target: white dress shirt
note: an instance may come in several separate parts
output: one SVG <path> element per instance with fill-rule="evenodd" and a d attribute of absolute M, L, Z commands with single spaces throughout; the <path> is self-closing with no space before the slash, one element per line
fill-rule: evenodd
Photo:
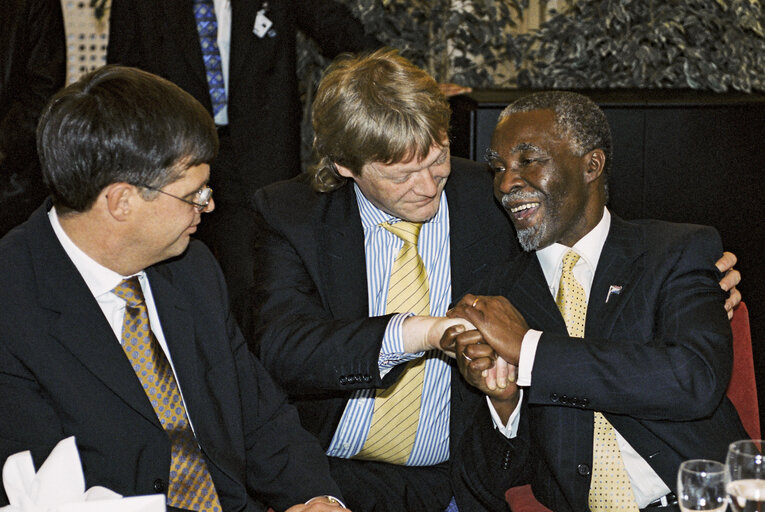
<path fill-rule="evenodd" d="M 616 430 L 616 437 L 639 509 L 658 499 L 671 491 L 650 466 Z M 588 300 L 597 265 L 610 228 L 611 214 L 606 207 L 600 222 L 571 248 L 580 256 L 573 270 L 574 277 L 583 287 Z M 562 260 L 569 247 L 556 243 L 535 252 L 540 264 L 552 296 L 556 297 L 562 272 Z M 532 371 L 536 351 L 542 332 L 529 329 L 523 340 L 520 353 L 517 384 L 521 386 L 530 386 L 532 382 Z M 489 402 L 495 426 L 507 437 L 515 437 L 517 430 L 519 407 L 511 416 L 506 425 L 501 425 L 498 416 Z"/>
<path fill-rule="evenodd" d="M 214 0 L 214 7 L 217 20 L 217 42 L 221 60 L 221 64 L 227 101 L 223 108 L 215 115 L 214 120 L 216 125 L 228 125 L 227 107 L 229 95 L 229 70 L 230 54 L 231 32 L 231 0 Z"/>
<path fill-rule="evenodd" d="M 55 234 L 66 253 L 82 277 L 98 304 L 115 335 L 115 342 L 122 344 L 122 334 L 123 322 L 126 306 L 126 302 L 111 291 L 123 280 L 131 276 L 123 276 L 105 267 L 94 260 L 78 247 L 65 232 L 60 223 L 54 206 L 48 213 L 49 219 Z M 172 358 L 163 333 L 148 279 L 144 271 L 135 274 L 138 278 L 141 286 L 147 308 L 151 329 L 167 358 L 175 374 Z M 176 376 L 176 381 L 180 393 L 183 400 L 181 385 Z"/>
<path fill-rule="evenodd" d="M 431 351 L 426 354 L 425 372 L 419 420 L 412 452 L 405 465 L 410 466 L 436 465 L 449 459 L 449 427 L 451 388 L 451 368 L 446 355 L 439 351 Z M 395 222 L 400 220 L 380 210 L 366 198 L 355 183 L 355 192 L 365 238 L 364 242 L 369 312 L 370 317 L 386 315 L 388 288 L 392 266 L 404 241 L 379 225 L 384 222 Z M 422 225 L 418 240 L 418 249 L 428 277 L 431 316 L 444 316 L 451 300 L 451 279 L 448 205 L 446 195 L 442 190 L 439 209 L 434 217 Z M 371 423 L 374 407 L 375 389 L 362 389 L 354 392 L 347 404 L 327 452 L 331 456 L 349 458 L 358 453 L 366 440 Z M 411 313 L 394 314 L 389 322 L 383 337 L 378 363 L 380 373 L 382 377 L 395 366 L 423 356 L 422 352 L 414 354 L 404 353 L 402 328 L 403 322 Z"/>

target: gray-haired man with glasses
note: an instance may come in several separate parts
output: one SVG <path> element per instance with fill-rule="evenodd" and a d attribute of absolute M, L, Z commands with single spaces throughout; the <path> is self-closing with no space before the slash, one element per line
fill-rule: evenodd
<path fill-rule="evenodd" d="M 76 436 L 88 488 L 99 484 L 126 496 L 165 493 L 168 510 L 237 511 L 279 510 L 320 512 L 338 509 L 341 497 L 319 443 L 301 428 L 295 411 L 249 351 L 230 311 L 224 278 L 214 258 L 202 243 L 190 240 L 205 213 L 214 210 L 209 167 L 219 147 L 213 119 L 194 98 L 170 82 L 137 69 L 108 66 L 87 75 L 57 94 L 44 111 L 37 132 L 44 178 L 52 196 L 27 221 L 0 240 L 0 412 L 0 461 L 19 451 L 30 450 L 39 465 L 62 438 Z M 0 489 L 0 507 L 9 503 Z"/>

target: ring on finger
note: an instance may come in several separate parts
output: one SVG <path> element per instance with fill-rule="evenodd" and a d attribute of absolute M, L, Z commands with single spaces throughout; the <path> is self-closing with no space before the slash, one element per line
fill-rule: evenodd
<path fill-rule="evenodd" d="M 479 297 L 476 297 L 472 303 L 471 307 L 475 308 L 479 299 Z"/>
<path fill-rule="evenodd" d="M 463 350 L 462 356 L 468 361 L 472 361 L 472 357 L 471 359 Z"/>

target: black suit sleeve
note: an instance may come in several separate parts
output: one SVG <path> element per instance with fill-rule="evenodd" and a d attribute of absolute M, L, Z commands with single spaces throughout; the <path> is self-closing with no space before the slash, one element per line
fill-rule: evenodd
<path fill-rule="evenodd" d="M 145 67 L 145 60 L 141 54 L 143 44 L 139 39 L 143 36 L 137 18 L 140 14 L 133 0 L 112 0 L 110 10 L 109 38 L 107 48 L 107 63 L 136 67 Z"/>
<path fill-rule="evenodd" d="M 287 390 L 290 395 L 304 395 L 383 386 L 383 381 L 379 375 L 378 360 L 383 338 L 390 316 L 353 318 L 345 312 L 332 311 L 326 301 L 326 289 L 317 283 L 319 269 L 314 261 L 309 270 L 305 253 L 299 253 L 286 234 L 270 223 L 283 220 L 266 219 L 265 215 L 258 219 L 255 248 L 254 331 L 254 348 L 269 371 Z M 265 213 L 272 212 L 272 208 L 259 193 L 257 209 Z M 385 379 L 392 378 L 397 372 L 390 372 Z M 342 287 L 344 283 L 333 283 L 334 287 Z"/>
<path fill-rule="evenodd" d="M 297 23 L 299 28 L 318 43 L 324 55 L 329 58 L 333 58 L 343 52 L 356 52 L 378 48 L 383 44 L 372 36 L 366 34 L 363 25 L 354 17 L 346 6 L 334 1 L 321 0 L 312 2 L 302 1 L 297 1 Z"/>
<path fill-rule="evenodd" d="M 504 497 L 508 488 L 528 483 L 530 476 L 531 462 L 527 437 L 527 414 L 521 413 L 521 423 L 518 437 L 509 440 L 495 428 L 484 399 L 471 424 L 462 437 L 452 458 L 451 473 L 452 486 L 459 510 L 487 510 L 496 511 L 509 509 Z"/>

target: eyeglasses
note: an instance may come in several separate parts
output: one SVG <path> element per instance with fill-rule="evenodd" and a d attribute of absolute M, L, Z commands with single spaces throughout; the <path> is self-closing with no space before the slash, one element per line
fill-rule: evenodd
<path fill-rule="evenodd" d="M 166 192 L 156 187 L 145 185 L 138 185 L 144 188 L 158 192 L 182 201 L 193 206 L 198 213 L 204 212 L 207 208 L 211 199 L 213 191 L 209 186 L 205 186 L 199 189 L 195 194 L 196 201 L 192 201 Z"/>

